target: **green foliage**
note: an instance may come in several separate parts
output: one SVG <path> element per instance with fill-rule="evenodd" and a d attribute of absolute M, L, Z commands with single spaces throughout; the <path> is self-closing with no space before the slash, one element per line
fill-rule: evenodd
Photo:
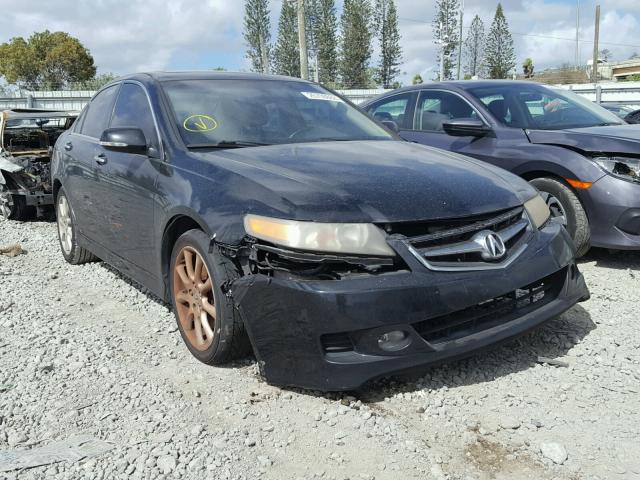
<path fill-rule="evenodd" d="M 486 41 L 485 58 L 489 77 L 493 79 L 503 79 L 507 78 L 514 68 L 516 64 L 512 37 L 503 11 L 502 5 L 499 3 L 497 7 L 494 19 Z"/>
<path fill-rule="evenodd" d="M 346 88 L 363 88 L 371 85 L 370 73 L 368 69 L 372 51 L 371 43 L 372 31 L 369 22 L 372 13 L 370 4 L 368 0 L 345 0 L 341 20 L 342 37 L 340 63 L 340 73 L 342 86 Z"/>
<path fill-rule="evenodd" d="M 412 84 L 414 85 L 423 84 L 424 82 L 422 77 L 420 74 L 416 74 L 413 78 L 412 80 Z"/>
<path fill-rule="evenodd" d="M 484 66 L 485 42 L 486 40 L 485 35 L 484 24 L 478 15 L 475 15 L 470 25 L 468 33 L 464 43 L 465 72 L 470 78 L 474 76 L 485 77 Z"/>
<path fill-rule="evenodd" d="M 268 0 L 245 0 L 244 30 L 243 34 L 247 45 L 247 51 L 246 55 L 251 61 L 253 71 L 265 73 L 269 72 L 271 59 L 270 44 L 270 25 L 268 4 Z"/>
<path fill-rule="evenodd" d="M 337 82 L 339 64 L 337 50 L 337 20 L 334 0 L 316 0 L 317 6 L 315 13 L 316 17 L 313 26 L 315 38 L 315 45 L 318 58 L 319 82 L 325 85 L 336 84 Z"/>
<path fill-rule="evenodd" d="M 534 74 L 534 64 L 532 59 L 531 58 L 527 58 L 523 63 L 522 68 L 523 66 L 523 72 L 526 79 L 533 78 Z"/>
<path fill-rule="evenodd" d="M 14 37 L 8 42 L 0 45 L 0 73 L 10 83 L 15 83 L 31 89 L 61 89 L 66 87 L 69 83 L 86 81 L 94 77 L 96 70 L 93 58 L 79 40 L 64 32 L 51 32 L 47 30 L 33 34 L 26 40 L 21 37 Z"/>
<path fill-rule="evenodd" d="M 400 44 L 400 35 L 398 29 L 398 24 L 397 11 L 394 0 L 376 0 L 375 11 L 375 31 L 378 38 L 380 49 L 380 60 L 376 80 L 384 88 L 388 88 L 393 85 L 394 81 L 400 72 L 399 66 L 402 62 L 402 50 Z"/>
<path fill-rule="evenodd" d="M 447 80 L 453 78 L 453 69 L 456 64 L 456 60 L 458 45 L 460 40 L 458 20 L 460 8 L 459 0 L 436 0 L 436 14 L 433 21 L 434 41 L 438 47 L 438 63 L 440 63 L 440 56 L 444 55 L 443 79 Z"/>
<path fill-rule="evenodd" d="M 282 75 L 293 76 L 300 77 L 300 60 L 297 17 L 297 8 L 295 3 L 290 1 L 283 1 L 278 28 L 278 36 L 276 46 L 274 50 L 274 64 L 276 73 Z"/>
<path fill-rule="evenodd" d="M 118 77 L 114 74 L 110 72 L 94 76 L 93 78 L 76 85 L 72 88 L 83 90 L 99 90 L 103 86 L 117 78 Z"/>
<path fill-rule="evenodd" d="M 627 81 L 640 82 L 640 74 L 633 74 L 635 75 L 631 75 L 625 78 L 623 81 Z"/>

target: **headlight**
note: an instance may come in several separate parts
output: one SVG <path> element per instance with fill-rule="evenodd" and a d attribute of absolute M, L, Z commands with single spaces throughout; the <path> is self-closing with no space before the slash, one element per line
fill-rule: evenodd
<path fill-rule="evenodd" d="M 244 217 L 245 231 L 252 236 L 282 246 L 302 250 L 348 254 L 372 255 L 381 256 L 395 256 L 395 252 L 390 248 L 385 239 L 385 235 L 382 230 L 372 224 L 356 223 L 326 223 L 304 222 L 274 218 L 270 218 L 249 214 Z"/>
<path fill-rule="evenodd" d="M 612 156 L 614 157 L 597 157 L 593 159 L 596 163 L 608 173 L 619 178 L 626 180 L 640 183 L 640 159 L 627 157 Z"/>
<path fill-rule="evenodd" d="M 531 221 L 537 229 L 545 224 L 548 220 L 550 216 L 550 211 L 548 206 L 539 194 L 534 197 L 525 203 L 524 206 Z"/>

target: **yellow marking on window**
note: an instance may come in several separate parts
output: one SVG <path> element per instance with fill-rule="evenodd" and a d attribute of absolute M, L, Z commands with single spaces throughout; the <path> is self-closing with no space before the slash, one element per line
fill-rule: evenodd
<path fill-rule="evenodd" d="M 194 114 L 196 115 L 191 115 L 184 120 L 183 124 L 183 128 L 188 131 L 201 133 L 202 132 L 206 132 L 214 130 L 219 126 L 218 122 L 212 117 L 208 115 L 200 114 Z"/>

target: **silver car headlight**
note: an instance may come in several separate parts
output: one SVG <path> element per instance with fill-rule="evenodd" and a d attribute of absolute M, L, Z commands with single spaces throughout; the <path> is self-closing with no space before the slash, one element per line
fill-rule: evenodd
<path fill-rule="evenodd" d="M 244 218 L 245 229 L 248 234 L 259 239 L 285 247 L 301 250 L 347 254 L 382 256 L 396 256 L 394 252 L 387 243 L 384 232 L 374 224 L 360 223 L 322 223 L 299 221 L 265 217 L 251 214 L 247 214 Z"/>
<path fill-rule="evenodd" d="M 597 157 L 593 159 L 600 167 L 608 173 L 616 177 L 629 181 L 640 183 L 640 159 L 636 158 L 617 156 L 606 157 Z"/>
<path fill-rule="evenodd" d="M 539 194 L 525 202 L 524 206 L 531 221 L 534 225 L 538 229 L 542 227 L 549 219 L 550 215 L 550 211 L 548 206 L 542 197 Z"/>

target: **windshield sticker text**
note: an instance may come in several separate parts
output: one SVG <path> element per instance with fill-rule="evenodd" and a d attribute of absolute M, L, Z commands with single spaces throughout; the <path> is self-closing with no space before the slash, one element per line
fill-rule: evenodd
<path fill-rule="evenodd" d="M 335 95 L 331 94 L 322 93 L 314 92 L 301 92 L 302 95 L 309 99 L 314 100 L 330 101 L 335 102 L 343 103 L 342 99 L 341 99 Z"/>

